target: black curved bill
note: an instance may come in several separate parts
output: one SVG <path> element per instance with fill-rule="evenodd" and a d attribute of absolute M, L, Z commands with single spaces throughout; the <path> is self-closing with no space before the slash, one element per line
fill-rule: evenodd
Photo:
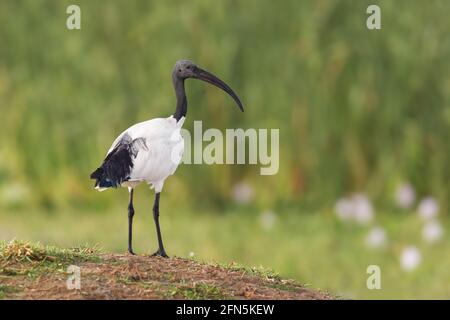
<path fill-rule="evenodd" d="M 233 98 L 242 112 L 244 111 L 244 109 L 241 102 L 239 98 L 231 88 L 224 82 L 212 74 L 207 71 L 197 67 L 194 72 L 195 74 L 195 78 L 199 79 L 214 85 L 226 92 Z"/>

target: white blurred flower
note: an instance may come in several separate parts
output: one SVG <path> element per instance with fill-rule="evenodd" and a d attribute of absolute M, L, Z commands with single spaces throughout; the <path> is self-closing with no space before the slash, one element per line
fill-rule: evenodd
<path fill-rule="evenodd" d="M 348 198 L 343 198 L 338 201 L 335 206 L 335 212 L 338 217 L 342 220 L 353 220 L 361 224 L 367 224 L 373 220 L 374 214 L 373 208 L 371 203 L 369 199 L 364 194 L 358 193 Z"/>
<path fill-rule="evenodd" d="M 408 183 L 402 183 L 397 189 L 395 195 L 396 202 L 398 206 L 404 209 L 406 209 L 411 208 L 411 207 L 414 203 L 416 196 L 414 188 Z"/>
<path fill-rule="evenodd" d="M 338 201 L 335 206 L 335 212 L 338 217 L 342 220 L 349 220 L 353 218 L 353 205 L 351 200 L 347 198 L 343 198 L 339 200 Z"/>
<path fill-rule="evenodd" d="M 439 241 L 442 237 L 444 233 L 444 230 L 440 223 L 436 221 L 428 221 L 424 226 L 422 230 L 422 236 L 424 240 L 430 243 L 434 243 Z"/>
<path fill-rule="evenodd" d="M 365 195 L 361 194 L 356 194 L 352 197 L 353 209 L 353 214 L 356 221 L 362 224 L 366 224 L 370 223 L 373 219 L 374 214 L 372 205 L 370 201 Z"/>
<path fill-rule="evenodd" d="M 373 248 L 377 248 L 381 247 L 386 244 L 387 239 L 385 230 L 383 228 L 379 227 L 375 227 L 370 230 L 370 231 L 366 238 L 366 245 L 369 247 Z"/>
<path fill-rule="evenodd" d="M 413 270 L 416 269 L 421 262 L 422 261 L 422 257 L 420 251 L 414 246 L 408 246 L 402 251 L 400 259 L 400 263 L 403 270 L 408 272 Z"/>
<path fill-rule="evenodd" d="M 268 230 L 272 229 L 275 223 L 276 223 L 277 217 L 275 213 L 274 212 L 269 210 L 262 213 L 261 214 L 259 219 L 260 221 L 261 227 L 266 230 Z"/>
<path fill-rule="evenodd" d="M 232 194 L 233 198 L 236 202 L 241 203 L 243 204 L 248 203 L 253 199 L 254 195 L 254 191 L 252 187 L 252 186 L 245 182 L 241 182 L 236 184 L 233 186 Z"/>
<path fill-rule="evenodd" d="M 191 257 L 191 258 L 195 256 L 194 252 L 190 251 L 192 252 L 189 252 L 189 257 Z"/>
<path fill-rule="evenodd" d="M 420 217 L 424 220 L 429 220 L 434 218 L 437 216 L 439 209 L 439 205 L 437 201 L 433 197 L 429 196 L 421 200 L 418 207 L 418 213 Z"/>

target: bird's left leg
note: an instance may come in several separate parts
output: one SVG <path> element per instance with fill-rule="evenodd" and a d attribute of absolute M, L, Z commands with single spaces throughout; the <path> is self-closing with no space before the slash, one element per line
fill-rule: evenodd
<path fill-rule="evenodd" d="M 154 202 L 153 211 L 154 223 L 155 221 L 157 235 L 158 239 L 158 243 L 159 249 L 152 255 L 155 256 L 161 256 L 167 258 L 169 258 L 168 257 L 164 249 L 159 222 L 159 204 L 160 194 L 159 192 L 155 194 L 155 198 Z"/>
<path fill-rule="evenodd" d="M 128 251 L 129 253 L 134 255 L 135 253 L 133 252 L 132 245 L 132 224 L 135 211 L 134 210 L 133 201 L 133 197 L 134 189 L 129 187 L 130 199 L 128 207 Z"/>

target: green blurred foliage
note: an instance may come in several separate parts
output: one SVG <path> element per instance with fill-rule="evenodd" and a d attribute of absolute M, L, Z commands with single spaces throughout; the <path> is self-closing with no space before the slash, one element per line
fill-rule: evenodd
<path fill-rule="evenodd" d="M 0 5 L 0 191 L 20 193 L 17 205 L 54 209 L 66 206 L 107 208 L 118 195 L 112 192 L 100 195 L 93 192 L 89 174 L 100 162 L 115 137 L 131 124 L 154 117 L 169 116 L 176 105 L 169 73 L 176 59 L 187 58 L 212 71 L 232 85 L 241 97 L 247 111 L 243 114 L 237 112 L 231 100 L 222 92 L 194 81 L 187 83 L 189 106 L 186 128 L 191 130 L 194 120 L 204 120 L 204 126 L 221 128 L 280 128 L 280 172 L 274 176 L 260 176 L 258 166 L 181 166 L 166 184 L 167 197 L 187 205 L 223 208 L 229 201 L 233 184 L 244 179 L 254 186 L 256 194 L 254 203 L 257 208 L 295 204 L 317 208 L 333 204 L 336 198 L 353 191 L 365 191 L 380 204 L 389 203 L 394 188 L 400 181 L 411 181 L 420 196 L 431 194 L 438 198 L 445 212 L 449 205 L 450 75 L 449 1 L 354 1 L 350 0 L 290 1 L 247 0 L 207 1 L 103 1 L 1 0 Z M 374 2 L 382 6 L 382 30 L 370 32 L 366 27 L 366 7 Z M 79 4 L 82 11 L 82 30 L 69 31 L 65 28 L 68 4 Z"/>

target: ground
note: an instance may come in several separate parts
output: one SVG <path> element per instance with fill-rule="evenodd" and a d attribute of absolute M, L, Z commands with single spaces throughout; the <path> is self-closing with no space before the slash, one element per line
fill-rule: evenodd
<path fill-rule="evenodd" d="M 332 299 L 331 295 L 305 287 L 292 280 L 285 280 L 273 271 L 260 268 L 247 268 L 234 263 L 224 265 L 201 263 L 191 259 L 154 257 L 146 255 L 112 254 L 98 252 L 97 248 L 79 248 L 63 249 L 16 241 L 0 243 L 0 298 L 7 299 Z M 71 274 L 67 273 L 69 265 L 75 265 L 81 268 L 81 289 L 67 289 L 67 280 Z"/>

